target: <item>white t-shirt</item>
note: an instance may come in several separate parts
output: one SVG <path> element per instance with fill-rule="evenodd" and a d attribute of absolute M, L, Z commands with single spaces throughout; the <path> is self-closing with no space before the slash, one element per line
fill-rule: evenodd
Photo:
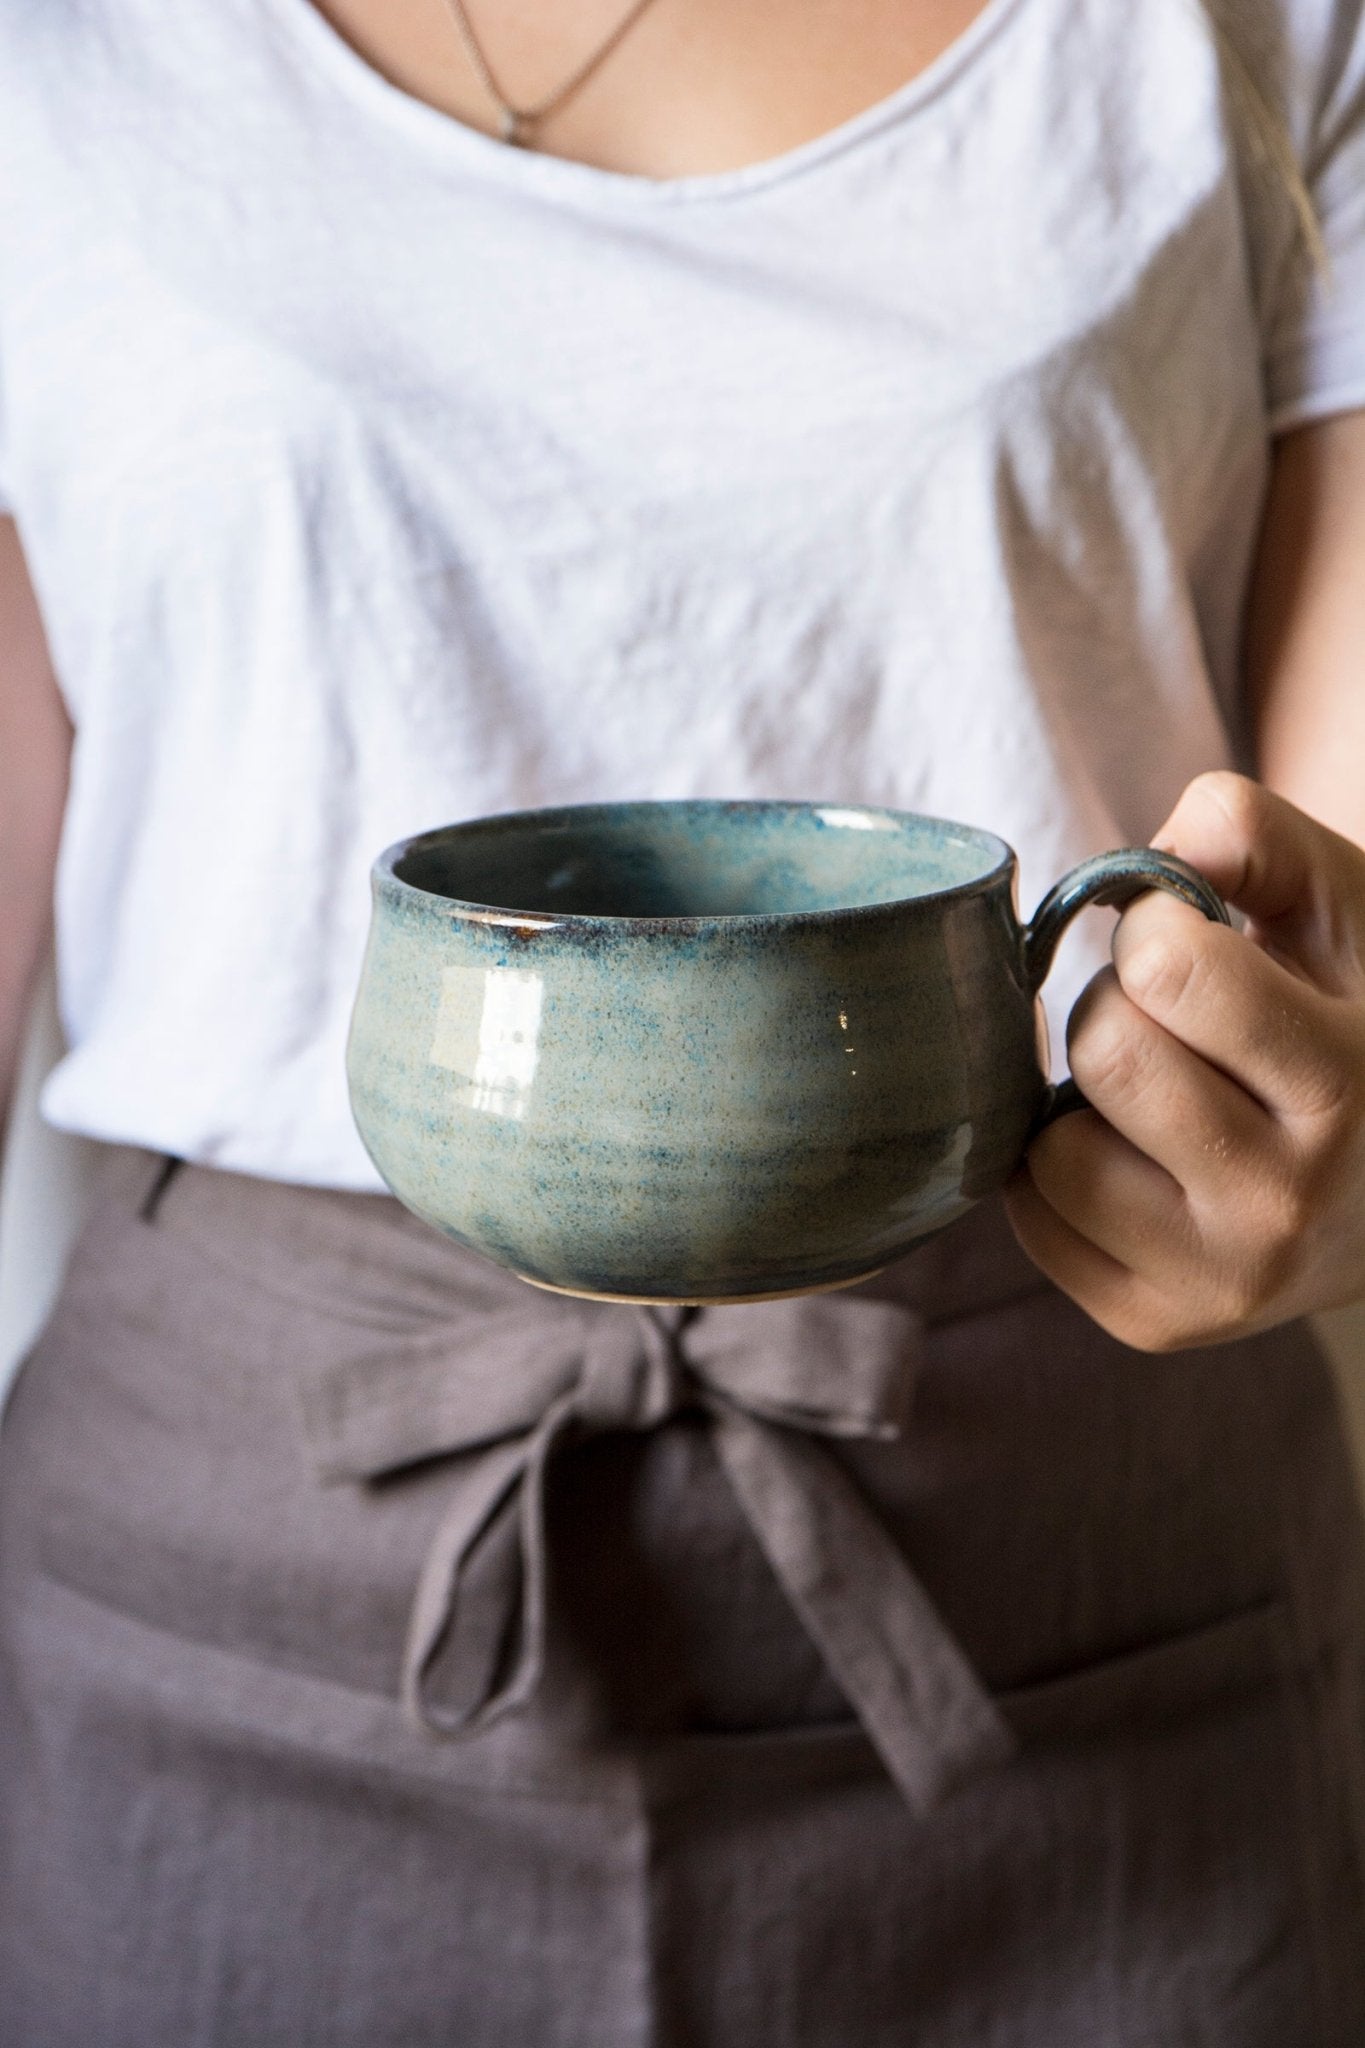
<path fill-rule="evenodd" d="M 1305 164 L 1334 261 L 1330 288 L 1291 257 L 1291 209 L 1248 168 L 1199 0 L 998 0 L 928 73 L 818 141 L 743 171 L 657 183 L 504 148 L 388 87 L 300 0 L 0 0 L 0 489 L 17 515 L 79 738 L 59 879 L 59 984 L 71 1049 L 45 1094 L 55 1123 L 259 1174 L 354 1188 L 377 1185 L 348 1116 L 342 1050 L 368 917 L 367 866 L 387 841 L 443 821 L 520 805 L 635 796 L 762 795 L 883 802 L 992 826 L 1020 849 L 1025 910 L 1068 863 L 1104 845 L 1145 840 L 1191 774 L 1239 758 L 1236 641 L 1271 432 L 1365 400 L 1365 37 L 1362 0 L 1237 0 L 1234 31 Z M 1059 1012 L 1107 940 L 1098 921 L 1055 980 Z"/>

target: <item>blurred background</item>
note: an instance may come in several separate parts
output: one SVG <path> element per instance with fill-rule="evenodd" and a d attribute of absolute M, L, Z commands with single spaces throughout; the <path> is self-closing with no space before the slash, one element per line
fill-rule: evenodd
<path fill-rule="evenodd" d="M 61 1042 L 50 975 L 35 1005 L 0 1185 L 0 1400 L 21 1358 L 40 1328 L 57 1289 L 69 1247 L 83 1216 L 95 1146 L 50 1130 L 39 1119 L 36 1100 L 43 1078 L 59 1054 Z M 1318 1330 L 1332 1358 L 1351 1437 L 1358 1476 L 1365 1496 L 1365 1307 L 1364 1303 L 1318 1319 Z"/>

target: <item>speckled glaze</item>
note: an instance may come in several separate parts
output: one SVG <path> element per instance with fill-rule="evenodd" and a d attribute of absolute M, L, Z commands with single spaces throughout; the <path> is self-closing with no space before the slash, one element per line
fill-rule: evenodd
<path fill-rule="evenodd" d="M 471 821 L 391 847 L 373 869 L 374 916 L 347 1052 L 352 1104 L 360 1134 L 383 1179 L 409 1208 L 459 1242 L 539 1284 L 600 1296 L 660 1301 L 745 1300 L 846 1284 L 878 1268 L 1002 1184 L 1052 1099 L 1040 1064 L 1036 993 L 1064 924 L 1084 901 L 1121 901 L 1155 882 L 1225 917 L 1208 887 L 1179 864 L 1146 852 L 1102 856 L 1057 885 L 1029 929 L 1015 915 L 1015 855 L 995 836 L 948 822 L 872 808 L 698 801 L 568 807 Z"/>

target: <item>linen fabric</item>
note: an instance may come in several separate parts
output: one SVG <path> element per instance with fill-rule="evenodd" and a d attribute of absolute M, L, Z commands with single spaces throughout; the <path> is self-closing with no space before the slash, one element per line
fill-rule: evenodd
<path fill-rule="evenodd" d="M 300 0 L 0 0 L 0 486 L 18 518 L 79 737 L 59 882 L 60 993 L 71 1049 L 44 1097 L 57 1124 L 287 1181 L 376 1188 L 345 1105 L 342 1047 L 368 920 L 367 865 L 387 842 L 460 817 L 546 802 L 697 795 L 881 802 L 984 824 L 1019 847 L 1025 912 L 1070 862 L 1110 844 L 1144 842 L 1193 773 L 1242 759 L 1235 651 L 1271 433 L 1365 400 L 1365 44 L 1361 0 L 1238 0 L 1227 25 L 1269 104 L 1284 117 L 1322 217 L 1332 274 L 1316 281 L 1292 253 L 1292 208 L 1263 166 L 1198 0 L 998 0 L 930 71 L 825 138 L 744 171 L 654 183 L 504 148 L 390 89 Z M 1054 1026 L 1104 943 L 1101 923 L 1069 944 L 1051 988 Z"/>
<path fill-rule="evenodd" d="M 42 2048 L 922 2048 L 1355 2048 L 1365 2034 L 1361 1805 L 1365 1696 L 1359 1530 L 1327 1369 L 1300 1328 L 1167 1359 L 1126 1352 L 1038 1279 L 991 1206 L 845 1296 L 696 1314 L 668 1356 L 693 1362 L 692 1396 L 633 1406 L 609 1355 L 655 1385 L 661 1353 L 634 1310 L 542 1296 L 421 1227 L 388 1198 L 306 1190 L 117 1154 L 50 1328 L 22 1370 L 0 1436 L 0 2038 Z M 951 1639 L 1016 1746 L 910 1798 L 857 1717 L 780 1568 L 794 1543 L 740 1504 L 714 1405 L 723 1380 L 741 1411 L 843 1407 L 848 1437 L 792 1436 L 838 1474 L 920 1593 L 899 1648 L 910 1681 Z M 400 1703 L 400 1670 L 422 1572 L 504 1446 L 534 1435 L 566 1377 L 578 1387 L 580 1426 L 558 1439 L 535 1510 L 548 1568 L 538 1682 L 463 1738 L 432 1737 Z M 515 1670 L 525 1583 L 504 1522 L 461 1586 L 457 1654 L 431 1668 L 432 1703 L 453 1713 Z M 835 1601 L 850 1597 L 832 1527 L 815 1538 Z"/>

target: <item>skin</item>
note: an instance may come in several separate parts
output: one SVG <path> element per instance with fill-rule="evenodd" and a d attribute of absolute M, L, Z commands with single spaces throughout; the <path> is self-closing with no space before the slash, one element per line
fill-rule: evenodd
<path fill-rule="evenodd" d="M 1165 896 L 1143 897 L 1116 923 L 1112 963 L 1077 1004 L 1069 1036 L 1071 1066 L 1093 1106 L 1050 1127 L 1035 1143 L 1006 1197 L 1016 1234 L 1039 1266 L 1108 1331 L 1147 1351 L 1216 1342 L 1365 1296 L 1365 577 L 1365 414 L 1302 428 L 1277 444 L 1248 621 L 1247 684 L 1257 716 L 1259 783 L 1225 773 L 1200 777 L 1185 792 L 1155 841 L 1196 864 L 1250 920 L 1243 933 L 1219 929 Z M 539 147 L 611 170 L 661 177 L 720 171 L 786 151 L 848 119 L 929 64 L 970 24 L 980 0 L 808 0 L 794 19 L 789 0 L 690 0 L 687 9 L 657 0 L 606 66 L 536 137 Z M 13 523 L 0 520 L 0 1109 L 8 1096 L 27 1003 L 49 932 L 52 878 L 71 740 Z M 326 0 L 332 24 L 391 82 L 468 124 L 495 131 L 498 114 L 468 65 L 440 0 Z M 571 0 L 551 11 L 530 0 L 473 6 L 486 57 L 513 99 L 533 102 L 573 69 L 619 18 L 619 0 Z"/>
<path fill-rule="evenodd" d="M 603 168 L 658 178 L 726 170 L 784 152 L 840 124 L 890 93 L 940 55 L 979 13 L 983 0 L 913 0 L 757 0 L 654 0 L 607 61 L 537 133 L 537 147 Z M 470 125 L 496 133 L 500 114 L 467 61 L 444 0 L 321 0 L 320 10 L 369 62 L 395 84 Z M 532 105 L 555 90 L 604 41 L 625 13 L 630 0 L 564 0 L 550 8 L 540 0 L 465 0 L 481 48 L 503 91 L 518 105 Z"/>

